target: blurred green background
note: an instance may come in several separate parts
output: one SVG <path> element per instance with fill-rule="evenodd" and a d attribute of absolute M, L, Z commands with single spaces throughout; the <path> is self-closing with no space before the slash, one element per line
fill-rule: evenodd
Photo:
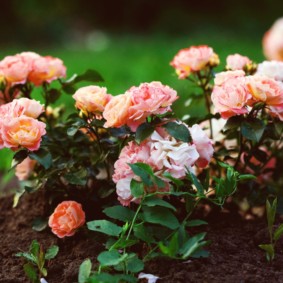
<path fill-rule="evenodd" d="M 149 1 L 135 0 L 106 1 L 72 0 L 67 1 L 61 0 L 40 1 L 32 0 L 11 0 L 1 2 L 1 17 L 0 58 L 24 51 L 33 51 L 43 55 L 50 55 L 61 58 L 67 67 L 67 74 L 81 73 L 89 68 L 95 69 L 101 73 L 106 81 L 102 84 L 108 88 L 108 92 L 114 95 L 122 93 L 130 87 L 141 83 L 156 80 L 169 85 L 178 91 L 180 98 L 176 104 L 175 110 L 180 117 L 186 114 L 195 115 L 204 108 L 200 105 L 195 105 L 188 108 L 184 106 L 184 102 L 192 90 L 192 86 L 186 81 L 178 80 L 169 64 L 172 59 L 179 49 L 193 45 L 206 44 L 211 46 L 220 57 L 221 63 L 219 70 L 223 69 L 225 65 L 225 59 L 228 54 L 239 53 L 245 55 L 257 62 L 264 60 L 262 52 L 261 41 L 264 33 L 281 14 L 283 9 L 282 0 L 239 1 L 209 1 L 163 0 Z M 0 171 L 7 176 L 7 171 L 10 166 L 12 153 L 3 149 L 0 153 Z M 59 101 L 68 105 L 70 110 L 73 106 L 73 101 L 71 97 L 66 95 Z M 2 177 L 0 183 L 7 179 Z"/>

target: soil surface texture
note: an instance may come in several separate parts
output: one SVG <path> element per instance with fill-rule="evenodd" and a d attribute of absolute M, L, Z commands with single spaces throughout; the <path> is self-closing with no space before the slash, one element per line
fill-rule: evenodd
<path fill-rule="evenodd" d="M 200 227 L 200 231 L 207 231 L 207 238 L 212 243 L 206 248 L 210 253 L 209 258 L 193 259 L 182 261 L 176 261 L 164 259 L 158 259 L 146 264 L 144 272 L 153 274 L 161 278 L 156 282 L 172 282 L 176 283 L 183 282 L 227 282 L 231 283 L 250 282 L 283 282 L 283 242 L 278 242 L 275 259 L 272 264 L 266 261 L 264 252 L 258 248 L 258 244 L 268 243 L 265 218 L 253 220 L 245 220 L 235 213 L 225 213 L 217 211 L 207 216 L 205 220 L 209 222 L 209 225 Z M 47 278 L 48 283 L 68 283 L 77 282 L 79 266 L 85 258 L 90 258 L 95 267 L 97 254 L 103 250 L 104 237 L 90 233 L 83 229 L 70 238 L 58 239 L 48 228 L 41 232 L 34 231 L 31 226 L 32 220 L 43 213 L 43 205 L 38 195 L 25 195 L 20 201 L 16 208 L 12 209 L 13 197 L 5 197 L 0 199 L 0 283 L 9 283 L 28 282 L 23 270 L 24 259 L 14 257 L 18 251 L 27 251 L 33 239 L 37 239 L 45 249 L 54 244 L 59 245 L 59 253 L 56 258 L 50 261 L 47 266 L 48 274 Z"/>

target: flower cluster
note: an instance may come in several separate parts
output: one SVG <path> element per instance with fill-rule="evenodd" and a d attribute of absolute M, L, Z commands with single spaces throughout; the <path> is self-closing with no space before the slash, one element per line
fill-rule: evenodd
<path fill-rule="evenodd" d="M 250 108 L 257 102 L 264 102 L 269 109 L 283 108 L 283 84 L 279 81 L 273 79 L 266 76 L 257 75 L 251 76 L 245 76 L 245 73 L 241 71 L 230 71 L 217 74 L 215 78 L 215 85 L 211 97 L 216 112 L 221 114 L 222 118 L 226 119 L 232 116 L 248 113 Z"/>
<path fill-rule="evenodd" d="M 211 67 L 215 66 L 219 64 L 219 60 L 218 55 L 214 53 L 213 49 L 211 47 L 204 45 L 199 46 L 194 46 L 180 50 L 170 63 L 170 65 L 174 67 L 179 78 L 180 79 L 185 79 L 191 74 L 205 69 L 210 66 Z"/>
<path fill-rule="evenodd" d="M 252 64 L 252 62 L 248 57 L 240 55 L 241 54 L 235 54 L 233 55 L 229 55 L 226 59 L 226 69 L 229 70 L 235 71 L 236 70 L 243 70 L 247 68 L 248 66 Z"/>
<path fill-rule="evenodd" d="M 39 102 L 25 98 L 21 98 L 19 99 L 15 99 L 11 102 L 0 106 L 0 148 L 6 147 L 7 148 L 11 148 L 13 150 L 17 150 L 20 148 L 25 148 L 31 151 L 35 151 L 39 148 L 42 136 L 46 134 L 45 127 L 45 123 L 37 120 L 38 116 L 44 111 L 43 107 Z"/>
<path fill-rule="evenodd" d="M 195 164 L 202 168 L 206 167 L 209 162 L 214 152 L 212 142 L 198 125 L 193 125 L 189 130 L 192 137 L 192 142 L 189 143 L 178 140 L 167 133 L 165 129 L 161 128 L 157 128 L 149 138 L 140 145 L 132 141 L 126 146 L 122 150 L 118 160 L 114 164 L 115 171 L 113 176 L 113 180 L 116 184 L 116 191 L 118 196 L 118 200 L 124 205 L 129 205 L 131 201 L 135 200 L 131 193 L 130 186 L 132 179 L 137 179 L 133 172 L 128 164 L 133 164 L 139 162 L 145 163 L 151 166 L 156 176 L 164 180 L 166 184 L 164 190 L 169 190 L 169 180 L 163 177 L 164 173 L 168 173 L 175 178 L 181 179 L 185 177 L 187 170 L 193 171 L 193 167 Z M 149 192 L 156 191 L 157 188 L 149 188 Z"/>
<path fill-rule="evenodd" d="M 24 53 L 17 54 L 13 56 L 8 56 L 3 59 L 0 63 L 0 78 L 2 77 L 7 84 L 10 85 L 24 84 L 28 82 L 32 83 L 37 86 L 41 85 L 45 82 L 49 83 L 56 79 L 61 78 L 66 76 L 66 68 L 63 63 L 59 58 L 54 58 L 50 56 L 41 56 L 33 52 L 22 52 Z"/>

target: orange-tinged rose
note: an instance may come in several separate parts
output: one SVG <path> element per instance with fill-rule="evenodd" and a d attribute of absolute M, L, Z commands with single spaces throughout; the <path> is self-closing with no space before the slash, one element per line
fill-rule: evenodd
<path fill-rule="evenodd" d="M 84 112 L 87 112 L 95 114 L 100 114 L 103 112 L 106 105 L 110 100 L 112 96 L 108 94 L 107 95 L 107 90 L 105 87 L 93 86 L 86 86 L 88 87 L 83 87 L 77 90 L 73 97 L 76 101 L 75 107 L 76 105 L 76 107 Z"/>
<path fill-rule="evenodd" d="M 132 104 L 131 98 L 131 94 L 122 94 L 124 95 L 119 95 L 112 98 L 108 104 L 107 104 L 103 113 L 103 117 L 105 118 L 106 122 L 103 126 L 107 128 L 110 127 L 120 127 L 126 124 L 129 118 L 129 109 Z"/>
<path fill-rule="evenodd" d="M 21 117 L 10 118 L 6 118 L 2 121 L 1 132 L 3 141 L 5 147 L 15 150 L 21 147 L 23 147 L 33 151 L 37 150 L 40 146 L 41 138 L 46 133 L 45 129 L 46 125 L 44 123 L 32 118 L 25 116 L 19 116 Z"/>
<path fill-rule="evenodd" d="M 60 238 L 62 238 L 66 236 L 73 236 L 77 229 L 85 223 L 85 214 L 82 208 L 81 204 L 80 204 L 75 201 L 64 201 L 58 205 L 55 209 L 52 215 L 50 216 L 48 224 L 52 230 L 52 232 Z"/>
<path fill-rule="evenodd" d="M 31 99 L 29 99 L 24 97 L 13 101 L 12 103 L 16 100 L 17 104 L 23 107 L 23 111 L 22 115 L 24 115 L 33 118 L 38 118 L 40 114 L 44 112 L 44 108 L 43 105 L 39 104 L 41 103 L 35 100 Z"/>

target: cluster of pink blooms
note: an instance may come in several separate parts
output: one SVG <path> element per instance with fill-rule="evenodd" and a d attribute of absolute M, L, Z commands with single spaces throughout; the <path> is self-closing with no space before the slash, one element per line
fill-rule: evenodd
<path fill-rule="evenodd" d="M 44 110 L 43 106 L 37 101 L 26 98 L 21 98 L 19 99 L 15 99 L 11 102 L 0 106 L 0 148 L 10 148 L 13 150 L 17 150 L 21 148 L 25 148 L 31 151 L 35 151 L 39 148 L 42 136 L 46 134 L 45 128 L 46 124 L 37 120 L 37 119 Z"/>
<path fill-rule="evenodd" d="M 214 53 L 213 49 L 211 47 L 204 45 L 199 46 L 193 46 L 188 48 L 182 49 L 177 53 L 171 62 L 170 65 L 174 67 L 179 78 L 180 79 L 185 79 L 192 73 L 200 71 L 210 66 L 215 66 L 219 64 L 219 59 L 218 55 Z"/>
<path fill-rule="evenodd" d="M 84 112 L 91 113 L 99 117 L 101 114 L 106 121 L 104 126 L 107 128 L 112 127 L 117 128 L 126 125 L 130 127 L 132 131 L 136 131 L 137 127 L 141 124 L 145 122 L 147 117 L 151 115 L 163 114 L 171 110 L 170 106 L 178 97 L 176 91 L 169 87 L 158 82 L 153 82 L 149 83 L 142 83 L 140 86 L 131 88 L 124 94 L 112 97 L 104 87 L 92 86 L 81 88 L 72 96 L 76 101 L 76 107 Z"/>
<path fill-rule="evenodd" d="M 265 55 L 267 59 L 272 60 L 274 60 L 283 61 L 283 18 L 279 18 L 273 25 L 265 34 L 263 38 L 263 50 Z"/>
<path fill-rule="evenodd" d="M 163 177 L 164 172 L 170 173 L 174 177 L 180 179 L 184 178 L 187 170 L 193 171 L 193 166 L 196 165 L 203 168 L 209 163 L 214 151 L 212 142 L 198 124 L 193 126 L 194 127 L 189 128 L 192 138 L 192 143 L 188 143 L 177 140 L 169 135 L 163 128 L 157 128 L 151 136 L 140 145 L 139 145 L 132 141 L 126 146 L 122 150 L 120 154 L 119 159 L 115 162 L 114 167 L 115 171 L 113 176 L 113 180 L 116 184 L 116 190 L 118 198 L 122 205 L 128 206 L 130 202 L 136 200 L 131 193 L 130 186 L 132 179 L 140 180 L 136 177 L 128 164 L 133 164 L 139 162 L 145 163 L 151 166 L 156 176 L 164 180 L 166 185 L 162 190 L 167 191 L 169 190 L 169 180 Z M 154 192 L 158 189 L 154 187 L 152 188 L 148 188 L 148 192 Z"/>
<path fill-rule="evenodd" d="M 260 102 L 265 103 L 272 113 L 280 118 L 281 109 L 283 109 L 283 86 L 282 82 L 273 79 L 266 76 L 256 75 L 247 77 L 243 71 L 238 70 L 236 71 L 228 71 L 217 74 L 215 78 L 215 85 L 211 97 L 216 112 L 221 114 L 222 118 L 226 119 L 232 116 L 248 113 L 250 109 L 255 103 Z"/>

